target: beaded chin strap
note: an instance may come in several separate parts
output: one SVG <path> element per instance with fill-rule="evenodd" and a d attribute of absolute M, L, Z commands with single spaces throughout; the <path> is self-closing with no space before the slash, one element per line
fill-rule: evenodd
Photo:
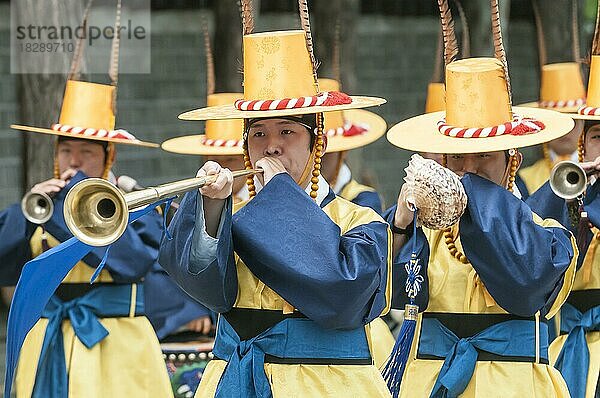
<path fill-rule="evenodd" d="M 451 226 L 443 230 L 444 240 L 451 255 L 463 264 L 467 264 L 470 262 L 467 258 L 456 246 L 456 240 L 458 239 L 458 235 L 455 237 Z M 518 155 L 519 153 L 517 149 L 509 149 L 509 159 L 507 167 L 507 180 L 506 189 L 511 192 L 513 191 L 517 171 L 519 163 Z M 447 155 L 443 155 L 442 162 L 443 167 L 447 167 Z"/>

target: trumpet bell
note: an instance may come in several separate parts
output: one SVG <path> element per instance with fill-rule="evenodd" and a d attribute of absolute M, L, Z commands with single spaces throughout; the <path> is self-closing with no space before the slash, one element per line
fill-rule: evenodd
<path fill-rule="evenodd" d="M 38 193 L 28 192 L 23 198 L 21 202 L 21 210 L 26 219 L 31 222 L 38 225 L 46 223 L 53 216 L 54 207 L 52 199 L 46 193 Z"/>
<path fill-rule="evenodd" d="M 576 163 L 569 161 L 563 161 L 556 164 L 551 171 L 549 182 L 551 188 L 556 195 L 566 200 L 574 199 L 581 195 L 585 192 L 587 185 L 587 176 L 584 170 Z"/>
<path fill-rule="evenodd" d="M 128 207 L 124 197 L 120 190 L 108 181 L 98 178 L 90 178 L 82 181 L 73 186 L 66 196 L 64 206 L 64 218 L 67 226 L 74 236 L 84 243 L 94 246 L 104 246 L 115 242 L 124 232 L 128 223 Z"/>

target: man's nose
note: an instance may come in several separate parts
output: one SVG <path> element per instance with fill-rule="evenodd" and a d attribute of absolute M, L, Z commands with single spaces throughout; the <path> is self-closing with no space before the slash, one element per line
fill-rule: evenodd
<path fill-rule="evenodd" d="M 71 154 L 70 160 L 69 164 L 71 168 L 79 168 L 81 165 L 81 161 L 80 157 L 76 154 Z"/>
<path fill-rule="evenodd" d="M 275 139 L 272 140 L 271 139 L 265 149 L 264 154 L 266 156 L 280 156 L 282 153 L 282 146 L 279 140 Z"/>
<path fill-rule="evenodd" d="M 477 164 L 474 160 L 469 158 L 465 158 L 462 165 L 461 171 L 464 173 L 469 173 L 476 174 L 478 170 Z"/>

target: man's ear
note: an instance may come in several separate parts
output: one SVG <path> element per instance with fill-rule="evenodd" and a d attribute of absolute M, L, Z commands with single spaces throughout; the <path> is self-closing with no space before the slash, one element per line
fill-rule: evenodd
<path fill-rule="evenodd" d="M 327 153 L 326 152 L 327 147 L 328 139 L 327 135 L 324 133 L 322 134 L 323 140 L 323 154 Z"/>

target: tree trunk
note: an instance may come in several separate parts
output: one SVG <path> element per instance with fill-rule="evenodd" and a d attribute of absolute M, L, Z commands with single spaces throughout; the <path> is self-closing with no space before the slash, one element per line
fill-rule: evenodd
<path fill-rule="evenodd" d="M 17 58 L 17 66 L 21 73 L 18 78 L 19 123 L 31 126 L 48 127 L 57 122 L 62 102 L 66 77 L 72 54 L 65 51 L 63 59 L 63 66 L 64 74 L 51 74 L 49 65 L 52 61 L 42 51 L 35 58 L 35 62 L 24 62 Z M 83 12 L 83 7 L 73 7 L 74 2 L 66 2 L 58 0 L 49 0 L 42 2 L 35 0 L 20 0 L 13 6 L 16 7 L 16 16 L 20 24 L 48 25 L 49 20 L 55 27 L 68 24 L 75 26 L 80 22 Z M 32 133 L 27 133 L 22 136 L 24 140 L 23 153 L 23 175 L 24 190 L 29 190 L 35 183 L 52 177 L 54 152 L 54 136 Z"/>

